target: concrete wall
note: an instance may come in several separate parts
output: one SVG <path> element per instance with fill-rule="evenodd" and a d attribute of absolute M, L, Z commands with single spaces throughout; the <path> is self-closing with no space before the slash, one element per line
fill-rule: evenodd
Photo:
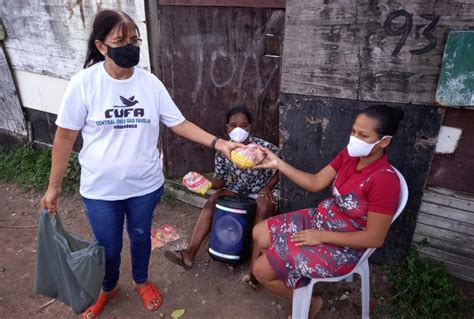
<path fill-rule="evenodd" d="M 144 1 L 131 1 L 109 0 L 103 1 L 83 0 L 79 1 L 51 0 L 42 1 L 30 0 L 18 1 L 0 0 L 0 17 L 5 28 L 6 38 L 3 43 L 5 52 L 23 110 L 26 114 L 26 120 L 31 122 L 34 140 L 47 143 L 51 142 L 50 134 L 54 132 L 54 120 L 59 108 L 66 87 L 70 77 L 82 69 L 86 52 L 87 41 L 95 14 L 101 9 L 107 8 L 123 10 L 133 18 L 139 27 L 142 40 L 140 67 L 150 70 L 145 14 Z"/>

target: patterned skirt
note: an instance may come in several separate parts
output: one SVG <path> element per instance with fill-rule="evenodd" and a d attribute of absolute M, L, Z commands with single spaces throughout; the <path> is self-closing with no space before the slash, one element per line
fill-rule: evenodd
<path fill-rule="evenodd" d="M 271 245 L 266 254 L 268 260 L 275 272 L 277 277 L 283 281 L 285 285 L 293 289 L 307 285 L 312 278 L 323 278 L 340 276 L 348 273 L 354 268 L 365 251 L 365 249 L 342 247 L 329 244 L 306 246 L 297 246 L 290 240 L 292 235 L 302 230 L 309 229 L 317 229 L 327 231 L 339 231 L 343 232 L 360 230 L 349 223 L 337 219 L 333 213 L 329 214 L 320 204 L 319 209 L 304 209 L 271 217 L 267 221 L 271 239 Z"/>

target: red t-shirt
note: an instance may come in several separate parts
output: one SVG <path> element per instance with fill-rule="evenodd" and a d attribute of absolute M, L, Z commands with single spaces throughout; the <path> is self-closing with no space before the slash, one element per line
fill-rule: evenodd
<path fill-rule="evenodd" d="M 356 169 L 358 163 L 361 158 L 355 157 L 351 157 L 348 153 L 347 148 L 344 148 L 329 164 L 336 170 L 337 174 L 333 184 L 333 192 L 336 191 L 341 195 L 354 194 L 361 199 L 360 203 L 366 203 L 367 207 L 366 212 L 372 212 L 390 215 L 394 215 L 397 209 L 400 190 L 400 182 L 396 173 L 388 162 L 386 153 L 379 159 L 360 170 Z"/>

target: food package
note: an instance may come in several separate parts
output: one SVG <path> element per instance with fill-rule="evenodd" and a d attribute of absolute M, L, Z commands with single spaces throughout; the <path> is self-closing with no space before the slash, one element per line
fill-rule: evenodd
<path fill-rule="evenodd" d="M 203 195 L 212 187 L 212 183 L 205 177 L 197 172 L 192 171 L 188 173 L 183 177 L 182 183 L 186 188 L 193 192 Z"/>
<path fill-rule="evenodd" d="M 157 248 L 163 247 L 163 246 L 172 241 L 174 241 L 180 238 L 179 234 L 174 226 L 169 224 L 165 224 L 165 225 L 160 226 L 151 230 L 151 234 L 152 246 L 151 250 L 153 251 Z"/>
<path fill-rule="evenodd" d="M 252 168 L 256 165 L 260 164 L 263 160 L 265 158 L 265 154 L 261 147 L 256 144 L 252 143 L 242 147 L 234 149 L 231 153 L 231 159 L 234 164 L 239 167 L 245 169 Z"/>

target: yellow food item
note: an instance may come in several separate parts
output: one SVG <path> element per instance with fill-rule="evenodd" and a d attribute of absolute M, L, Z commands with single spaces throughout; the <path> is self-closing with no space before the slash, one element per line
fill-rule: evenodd
<path fill-rule="evenodd" d="M 244 169 L 253 168 L 255 165 L 255 163 L 251 160 L 239 153 L 235 151 L 232 151 L 231 154 L 231 161 L 237 166 Z"/>
<path fill-rule="evenodd" d="M 202 195 L 205 195 L 210 188 L 212 187 L 212 183 L 206 178 L 202 175 L 196 172 L 192 171 L 188 173 L 183 177 L 182 184 L 186 187 L 191 191 Z"/>

